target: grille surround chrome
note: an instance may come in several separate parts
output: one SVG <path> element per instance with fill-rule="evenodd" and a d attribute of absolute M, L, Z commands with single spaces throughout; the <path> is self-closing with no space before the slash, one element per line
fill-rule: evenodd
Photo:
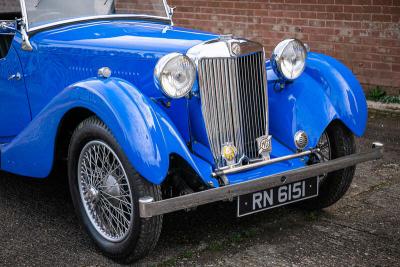
<path fill-rule="evenodd" d="M 197 46 L 188 51 L 188 55 L 196 63 L 198 70 L 199 87 L 203 116 L 207 131 L 208 139 L 217 169 L 227 168 L 227 162 L 221 157 L 221 150 L 225 143 L 233 143 L 238 151 L 235 166 L 240 166 L 245 161 L 250 162 L 262 160 L 258 153 L 257 138 L 268 135 L 268 100 L 264 49 L 260 44 L 241 39 L 224 38 Z"/>

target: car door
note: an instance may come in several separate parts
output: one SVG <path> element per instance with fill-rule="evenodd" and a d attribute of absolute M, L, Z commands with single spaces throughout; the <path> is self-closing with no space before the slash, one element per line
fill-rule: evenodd
<path fill-rule="evenodd" d="M 5 143 L 9 141 L 23 130 L 31 120 L 30 110 L 23 75 L 23 71 L 16 50 L 12 47 L 13 37 L 8 34 L 4 34 L 0 33 L 0 143 Z"/>

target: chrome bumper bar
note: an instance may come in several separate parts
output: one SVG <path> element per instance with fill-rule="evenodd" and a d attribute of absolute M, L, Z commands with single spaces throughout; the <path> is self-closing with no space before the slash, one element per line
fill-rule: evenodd
<path fill-rule="evenodd" d="M 322 175 L 326 173 L 338 170 L 364 162 L 382 158 L 383 154 L 383 145 L 379 143 L 374 143 L 372 150 L 351 155 L 297 169 L 281 173 L 268 176 L 258 179 L 237 184 L 207 190 L 160 201 L 155 201 L 150 197 L 144 197 L 139 199 L 139 203 L 140 217 L 147 218 L 172 212 L 180 210 L 188 209 L 213 202 L 232 199 L 238 196 L 243 195 L 265 189 L 267 189 L 290 183 L 296 182 L 307 178 Z"/>
<path fill-rule="evenodd" d="M 222 169 L 220 169 L 212 173 L 213 178 L 214 177 L 219 177 L 225 175 L 242 172 L 253 169 L 285 161 L 292 160 L 290 159 L 302 158 L 321 151 L 318 149 L 312 149 L 310 150 L 305 151 L 298 153 L 289 155 L 277 158 L 274 158 L 269 160 L 265 160 L 250 164 L 232 168 L 226 167 Z"/>

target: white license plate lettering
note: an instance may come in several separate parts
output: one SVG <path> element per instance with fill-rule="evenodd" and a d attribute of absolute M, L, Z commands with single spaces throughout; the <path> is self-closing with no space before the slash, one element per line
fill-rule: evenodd
<path fill-rule="evenodd" d="M 305 196 L 305 181 L 301 181 L 303 182 L 299 182 L 285 186 L 280 187 L 278 191 L 278 199 L 279 203 L 285 203 L 285 202 L 299 199 Z"/>
<path fill-rule="evenodd" d="M 302 182 L 298 182 L 294 184 L 293 185 L 293 191 L 292 189 L 293 195 L 292 193 L 293 199 L 298 199 L 305 195 L 305 191 L 305 183 L 304 181 Z"/>
<path fill-rule="evenodd" d="M 261 192 L 257 192 L 259 193 L 254 193 L 253 196 L 253 210 L 260 209 L 262 208 L 262 204 L 260 203 L 262 203 L 263 193 Z"/>
<path fill-rule="evenodd" d="M 318 194 L 318 178 L 310 178 L 305 180 L 268 189 L 253 193 L 238 197 L 238 216 L 242 216 L 279 206 L 285 205 L 290 203 L 317 196 Z"/>
<path fill-rule="evenodd" d="M 287 193 L 288 191 L 287 186 L 283 186 L 279 188 L 278 193 L 278 201 L 279 203 L 283 203 L 287 201 L 288 200 Z"/>
<path fill-rule="evenodd" d="M 253 210 L 260 209 L 261 209 L 269 205 L 269 206 L 273 205 L 273 190 L 271 189 L 269 190 L 265 190 L 262 192 L 258 192 L 253 194 Z"/>

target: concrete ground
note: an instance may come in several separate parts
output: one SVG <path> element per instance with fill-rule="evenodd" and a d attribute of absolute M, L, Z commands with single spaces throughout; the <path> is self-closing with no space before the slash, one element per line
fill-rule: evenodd
<path fill-rule="evenodd" d="M 290 265 L 313 266 L 346 266 L 350 265 L 369 266 L 400 266 L 400 116 L 370 114 L 367 135 L 358 141 L 360 150 L 368 148 L 373 141 L 378 140 L 386 144 L 386 152 L 383 160 L 358 165 L 354 183 L 348 193 L 338 204 L 322 212 L 307 212 L 290 208 L 282 208 L 239 219 L 235 218 L 235 203 L 220 203 L 199 208 L 197 211 L 187 213 L 181 212 L 165 216 L 163 232 L 157 247 L 141 264 L 168 266 L 178 265 L 231 266 L 285 266 Z M 50 265 L 106 266 L 114 264 L 99 253 L 77 222 L 69 196 L 67 184 L 63 182 L 64 173 L 60 173 L 51 179 L 42 181 L 28 180 L 26 178 L 0 173 L 0 266 L 21 266 Z"/>

